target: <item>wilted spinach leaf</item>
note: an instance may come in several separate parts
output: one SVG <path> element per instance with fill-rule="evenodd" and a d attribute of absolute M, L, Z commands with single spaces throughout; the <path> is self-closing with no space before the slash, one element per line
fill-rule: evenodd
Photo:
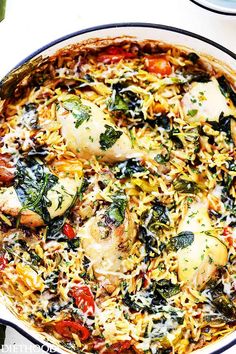
<path fill-rule="evenodd" d="M 188 70 L 181 73 L 185 79 L 185 83 L 199 82 L 203 82 L 203 83 L 211 81 L 210 80 L 210 76 L 207 72 L 200 70 Z"/>
<path fill-rule="evenodd" d="M 138 238 L 145 244 L 145 248 L 147 253 L 149 257 L 155 257 L 159 252 L 159 245 L 158 234 L 159 230 L 163 227 L 168 227 L 170 222 L 168 215 L 168 210 L 166 206 L 157 201 L 156 201 L 152 208 L 145 211 L 141 216 L 141 223 L 139 229 Z"/>
<path fill-rule="evenodd" d="M 117 227 L 121 225 L 123 223 L 125 216 L 125 211 L 127 204 L 127 199 L 125 195 L 122 191 L 118 191 L 117 193 L 112 196 L 112 202 L 110 206 L 108 208 L 106 212 L 106 221 L 108 224 L 112 223 L 113 224 Z"/>
<path fill-rule="evenodd" d="M 159 282 L 153 281 L 148 288 L 139 291 L 135 294 L 130 294 L 127 289 L 123 297 L 123 301 L 131 310 L 139 312 L 147 312 L 151 314 L 156 313 L 160 311 L 160 306 L 166 305 L 169 298 L 175 295 L 180 292 L 180 288 L 178 284 L 172 284 L 171 281 L 162 279 Z"/>
<path fill-rule="evenodd" d="M 213 280 L 207 285 L 209 286 L 212 300 L 211 302 L 220 313 L 225 317 L 226 321 L 226 322 L 235 321 L 236 319 L 236 307 L 230 297 L 224 293 L 224 287 L 222 283 L 215 280 Z"/>
<path fill-rule="evenodd" d="M 60 242 L 65 241 L 67 240 L 66 236 L 62 235 L 61 234 L 61 230 L 65 222 L 65 219 L 67 219 L 63 216 L 58 216 L 49 222 L 47 226 L 46 239 L 48 241 L 53 240 L 62 241 Z"/>
<path fill-rule="evenodd" d="M 127 89 L 126 86 L 120 83 L 117 83 L 112 85 L 113 92 L 108 104 L 108 109 L 111 111 L 121 111 L 125 113 L 126 115 L 130 117 L 141 118 L 143 117 L 143 113 L 141 109 L 142 103 L 142 101 L 137 94 L 136 94 L 130 90 Z"/>
<path fill-rule="evenodd" d="M 66 236 L 61 233 L 62 227 L 64 226 L 66 219 L 68 216 L 71 210 L 75 204 L 78 198 L 81 200 L 84 192 L 89 184 L 89 181 L 85 178 L 84 178 L 79 189 L 77 191 L 70 206 L 62 216 L 59 216 L 50 221 L 47 225 L 46 239 L 47 241 L 51 240 L 55 240 L 59 242 L 63 242 L 67 241 L 69 248 L 73 249 L 77 247 L 78 247 L 78 239 L 76 238 L 69 240 Z"/>
<path fill-rule="evenodd" d="M 111 126 L 107 124 L 105 124 L 105 127 L 106 129 L 104 133 L 101 133 L 99 141 L 101 149 L 104 150 L 106 150 L 112 147 L 120 137 L 123 133 L 122 131 L 118 130 L 116 130 Z"/>
<path fill-rule="evenodd" d="M 75 128 L 78 128 L 81 124 L 90 119 L 91 115 L 91 109 L 89 106 L 82 104 L 82 102 L 79 98 L 75 96 L 76 97 L 72 97 L 67 100 L 63 101 L 63 106 L 66 110 L 70 111 L 75 119 L 74 124 L 75 124 Z"/>
<path fill-rule="evenodd" d="M 196 182 L 190 181 L 185 180 L 181 178 L 178 178 L 173 184 L 175 190 L 179 192 L 184 193 L 197 194 L 199 192 L 199 188 Z"/>
<path fill-rule="evenodd" d="M 56 293 L 59 277 L 60 271 L 58 270 L 54 271 L 50 274 L 50 275 L 46 277 L 45 282 L 46 287 L 48 288 L 50 292 L 55 293 Z"/>
<path fill-rule="evenodd" d="M 141 164 L 139 159 L 133 158 L 117 164 L 115 167 L 115 177 L 119 179 L 128 178 L 132 176 L 136 173 L 144 172 L 146 170 Z"/>
<path fill-rule="evenodd" d="M 155 116 L 154 114 L 154 119 L 147 119 L 143 122 L 146 123 L 147 123 L 153 128 L 157 126 L 162 128 L 166 130 L 166 131 L 170 131 L 170 118 L 165 114 L 156 114 Z"/>
<path fill-rule="evenodd" d="M 189 231 L 185 231 L 180 233 L 176 236 L 171 238 L 168 244 L 167 245 L 167 249 L 173 251 L 177 251 L 180 249 L 186 248 L 192 244 L 194 240 L 194 236 L 193 232 Z"/>
<path fill-rule="evenodd" d="M 15 189 L 19 199 L 23 206 L 23 210 L 25 209 L 29 209 L 35 212 L 41 216 L 45 222 L 50 222 L 50 216 L 48 212 L 47 207 L 51 205 L 51 203 L 46 196 L 48 191 L 58 182 L 58 178 L 54 175 L 42 164 L 33 159 L 28 159 L 23 161 L 20 159 L 17 165 L 16 180 Z"/>
<path fill-rule="evenodd" d="M 173 142 L 176 149 L 182 149 L 184 147 L 182 142 L 181 140 L 178 136 L 178 135 L 180 132 L 178 128 L 173 128 L 169 133 L 169 137 L 172 142 Z"/>
<path fill-rule="evenodd" d="M 25 105 L 24 105 L 22 114 L 21 119 L 21 124 L 27 128 L 28 129 L 32 129 L 36 130 L 40 128 L 38 123 L 39 119 L 38 116 L 37 105 L 34 103 L 30 103 Z"/>
<path fill-rule="evenodd" d="M 213 305 L 215 306 L 218 311 L 224 315 L 227 319 L 236 320 L 236 308 L 232 300 L 225 294 L 220 294 L 222 295 L 218 296 L 212 300 Z"/>
<path fill-rule="evenodd" d="M 189 54 L 188 52 L 187 59 L 191 61 L 192 61 L 193 64 L 195 64 L 198 60 L 200 58 L 196 53 L 192 52 L 190 52 Z"/>
<path fill-rule="evenodd" d="M 222 190 L 221 197 L 221 199 L 226 209 L 226 210 L 230 212 L 230 215 L 231 223 L 228 225 L 234 227 L 236 226 L 236 202 L 233 196 L 230 195 L 229 192 L 228 188 L 224 187 Z"/>
<path fill-rule="evenodd" d="M 165 154 L 167 155 L 161 154 L 157 154 L 154 159 L 157 163 L 162 164 L 164 164 L 170 160 L 170 153 Z"/>
<path fill-rule="evenodd" d="M 171 284 L 173 283 L 169 280 L 163 279 L 155 283 L 155 290 L 166 300 L 171 297 L 179 293 L 180 292 L 180 288 L 178 284 Z"/>
<path fill-rule="evenodd" d="M 214 130 L 222 132 L 225 132 L 228 139 L 231 140 L 231 119 L 236 120 L 236 117 L 232 116 L 233 115 L 225 116 L 222 112 L 219 118 L 219 122 L 208 122 Z"/>
<path fill-rule="evenodd" d="M 228 81 L 227 80 L 223 74 L 222 76 L 218 78 L 218 82 L 222 92 L 223 93 L 225 97 L 229 97 L 232 101 L 235 107 L 236 107 L 236 93 L 232 88 Z"/>

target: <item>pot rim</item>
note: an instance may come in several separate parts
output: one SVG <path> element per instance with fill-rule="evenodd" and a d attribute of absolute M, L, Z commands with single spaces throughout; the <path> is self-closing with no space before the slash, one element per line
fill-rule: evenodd
<path fill-rule="evenodd" d="M 51 47 L 74 37 L 89 33 L 95 32 L 101 30 L 116 28 L 126 28 L 130 27 L 143 28 L 152 28 L 182 34 L 199 40 L 211 45 L 216 48 L 225 53 L 231 57 L 236 60 L 236 54 L 232 52 L 232 51 L 210 39 L 190 31 L 167 25 L 151 23 L 139 22 L 121 22 L 119 23 L 113 23 L 94 26 L 79 30 L 58 38 L 41 47 L 37 50 L 33 52 L 18 63 L 11 71 L 7 73 L 1 81 L 13 71 L 23 65 L 30 60 L 37 56 Z M 0 323 L 11 326 L 13 328 L 34 344 L 40 346 L 40 348 L 47 352 L 57 354 L 61 354 L 52 348 L 56 347 L 50 342 L 48 346 L 44 343 L 34 337 L 25 330 L 21 328 L 18 324 L 1 318 L 0 315 Z M 220 348 L 212 351 L 208 354 L 220 354 L 222 353 L 236 344 L 236 335 L 235 338 L 228 343 L 224 345 Z M 7 308 L 7 306 L 3 304 L 4 307 Z M 189 0 L 193 2 L 195 1 Z"/>
<path fill-rule="evenodd" d="M 227 8 L 222 7 L 224 6 L 217 5 L 213 6 L 215 5 L 210 6 L 209 2 L 204 3 L 206 2 L 195 0 L 190 0 L 191 2 L 200 7 L 204 9 L 212 12 L 217 14 L 231 16 L 236 16 L 236 9 L 232 10 L 229 7 L 227 12 Z"/>
<path fill-rule="evenodd" d="M 40 54 L 46 50 L 53 46 L 69 39 L 83 34 L 95 32 L 99 30 L 103 30 L 115 28 L 130 27 L 136 27 L 161 29 L 161 30 L 173 32 L 185 35 L 199 40 L 211 45 L 227 54 L 236 60 L 236 54 L 227 48 L 220 44 L 214 41 L 203 36 L 187 30 L 167 25 L 144 22 L 122 22 L 118 23 L 111 23 L 89 27 L 78 31 L 73 32 L 58 38 L 41 47 L 30 54 L 23 59 L 7 73 L 4 77 L 8 76 L 12 71 L 18 68 L 27 62 Z M 195 0 L 189 0 L 194 1 Z"/>

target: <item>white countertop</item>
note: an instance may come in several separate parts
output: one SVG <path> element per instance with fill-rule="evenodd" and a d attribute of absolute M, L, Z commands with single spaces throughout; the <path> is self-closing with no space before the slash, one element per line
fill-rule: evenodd
<path fill-rule="evenodd" d="M 59 37 L 84 28 L 102 24 L 121 22 L 148 22 L 168 25 L 191 31 L 206 37 L 226 47 L 236 53 L 236 17 L 222 15 L 204 10 L 188 0 L 121 0 L 117 1 L 113 0 L 89 0 L 85 1 L 73 0 L 7 0 L 7 6 L 6 17 L 4 21 L 0 23 L 0 79 L 19 62 L 38 48 Z M 7 328 L 6 346 L 0 352 L 1 353 L 37 353 L 41 354 L 45 353 L 18 334 L 14 330 Z M 228 350 L 225 354 L 232 354 L 236 352 L 236 347 Z"/>

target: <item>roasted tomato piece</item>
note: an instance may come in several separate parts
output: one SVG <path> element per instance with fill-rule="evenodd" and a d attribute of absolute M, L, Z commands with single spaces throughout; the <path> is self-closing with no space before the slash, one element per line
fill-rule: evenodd
<path fill-rule="evenodd" d="M 74 298 L 76 306 L 82 311 L 88 315 L 89 316 L 93 316 L 95 311 L 95 304 L 93 295 L 90 289 L 87 285 L 81 284 L 78 285 L 73 287 L 70 292 L 70 295 Z"/>
<path fill-rule="evenodd" d="M 0 271 L 4 270 L 7 264 L 8 264 L 8 260 L 3 256 L 0 256 Z"/>
<path fill-rule="evenodd" d="M 97 59 L 100 62 L 102 62 L 106 64 L 114 63 L 118 62 L 123 59 L 133 58 L 137 55 L 134 53 L 132 53 L 124 50 L 123 48 L 114 46 L 111 46 L 107 48 L 102 52 L 98 54 Z"/>
<path fill-rule="evenodd" d="M 63 227 L 62 232 L 63 232 L 65 236 L 67 236 L 68 239 L 74 239 L 76 236 L 75 232 L 71 225 L 67 223 L 65 223 Z"/>
<path fill-rule="evenodd" d="M 2 183 L 8 185 L 14 180 L 14 174 L 12 171 L 12 167 L 13 167 L 10 161 L 10 156 L 7 154 L 0 154 L 0 183 Z"/>
<path fill-rule="evenodd" d="M 170 63 L 164 55 L 153 55 L 151 56 L 146 56 L 145 59 L 145 68 L 148 72 L 156 74 L 160 74 L 161 76 L 170 75 L 172 71 L 172 68 Z"/>
<path fill-rule="evenodd" d="M 84 341 L 88 339 L 90 335 L 90 332 L 87 327 L 86 327 L 79 322 L 77 322 L 69 320 L 64 320 L 57 322 L 55 325 L 55 329 L 58 334 L 67 339 L 71 339 L 73 338 L 72 334 L 74 333 L 78 335 L 79 335 L 81 341 Z"/>

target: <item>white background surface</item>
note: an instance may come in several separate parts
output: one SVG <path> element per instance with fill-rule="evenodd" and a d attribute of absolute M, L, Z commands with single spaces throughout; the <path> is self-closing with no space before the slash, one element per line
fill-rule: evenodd
<path fill-rule="evenodd" d="M 217 14 L 207 11 L 199 7 L 188 0 L 90 0 L 7 0 L 7 6 L 6 17 L 4 21 L 0 23 L 0 79 L 16 65 L 16 64 L 35 50 L 53 40 L 59 37 L 81 29 L 97 25 L 118 22 L 149 22 L 174 26 L 191 31 L 209 38 L 226 47 L 236 53 L 236 17 Z M 9 346 L 2 349 L 0 353 L 46 353 L 36 347 L 34 348 L 31 343 L 18 334 L 13 329 L 8 329 L 6 343 Z M 236 354 L 236 346 L 224 353 L 227 354 Z"/>

